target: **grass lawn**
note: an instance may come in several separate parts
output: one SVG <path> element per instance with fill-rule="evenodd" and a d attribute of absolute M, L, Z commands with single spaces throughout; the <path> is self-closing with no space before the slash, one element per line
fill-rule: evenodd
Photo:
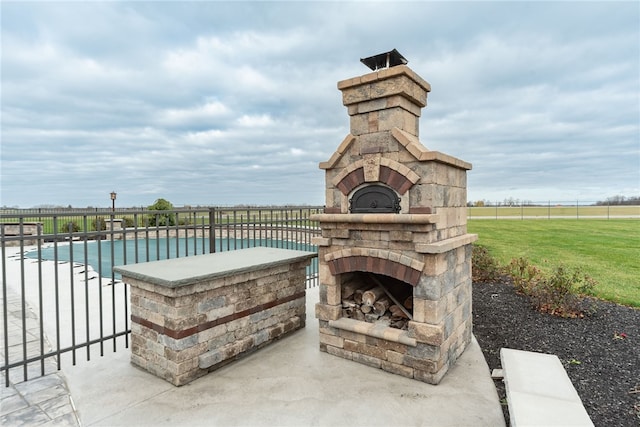
<path fill-rule="evenodd" d="M 492 255 L 505 265 L 513 258 L 526 257 L 534 264 L 548 271 L 554 266 L 561 264 L 572 267 L 581 267 L 584 272 L 599 282 L 595 290 L 597 297 L 629 306 L 640 307 L 640 220 L 567 219 L 537 220 L 484 220 L 468 220 L 468 232 L 480 235 L 477 243 L 487 247 Z"/>

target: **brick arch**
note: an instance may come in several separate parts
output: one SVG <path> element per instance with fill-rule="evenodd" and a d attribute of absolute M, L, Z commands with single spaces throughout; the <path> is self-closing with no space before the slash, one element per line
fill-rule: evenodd
<path fill-rule="evenodd" d="M 399 172 L 387 166 L 381 165 L 380 168 L 380 181 L 395 189 L 401 195 L 406 193 L 411 187 L 414 183 L 410 181 L 407 177 L 403 175 Z"/>
<path fill-rule="evenodd" d="M 378 171 L 377 170 L 378 181 L 387 185 L 395 190 L 401 195 L 405 194 L 419 179 L 419 176 L 409 168 L 397 162 L 383 157 L 377 165 Z M 365 161 L 359 160 L 343 170 L 336 178 L 335 185 L 346 196 L 359 186 L 367 182 L 365 175 Z"/>
<path fill-rule="evenodd" d="M 418 283 L 424 267 L 424 263 L 391 251 L 386 251 L 378 250 L 378 254 L 369 254 L 364 251 L 352 250 L 342 250 L 328 254 L 325 259 L 332 275 L 358 271 L 374 273 L 389 276 L 403 281 L 415 287 Z"/>
<path fill-rule="evenodd" d="M 337 187 L 344 195 L 347 195 L 354 189 L 365 182 L 364 175 L 364 168 L 360 167 L 350 172 L 345 176 L 338 182 Z"/>

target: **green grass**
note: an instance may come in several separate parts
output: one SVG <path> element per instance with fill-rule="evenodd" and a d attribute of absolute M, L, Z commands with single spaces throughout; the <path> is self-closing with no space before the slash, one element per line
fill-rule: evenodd
<path fill-rule="evenodd" d="M 490 253 L 504 265 L 514 258 L 526 257 L 534 264 L 547 271 L 560 264 L 575 268 L 579 267 L 598 282 L 595 292 L 597 297 L 629 306 L 640 307 L 640 220 L 572 220 L 568 219 L 536 220 L 485 220 L 468 220 L 468 232 L 480 235 L 477 243 L 489 248 Z"/>

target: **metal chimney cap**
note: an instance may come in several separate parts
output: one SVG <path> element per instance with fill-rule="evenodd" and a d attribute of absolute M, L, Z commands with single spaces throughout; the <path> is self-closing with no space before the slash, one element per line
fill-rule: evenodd
<path fill-rule="evenodd" d="M 372 70 L 375 71 L 382 69 L 400 65 L 405 65 L 408 63 L 407 59 L 402 56 L 396 49 L 391 50 L 391 51 L 379 54 L 369 57 L 365 58 L 361 58 L 360 61 Z"/>

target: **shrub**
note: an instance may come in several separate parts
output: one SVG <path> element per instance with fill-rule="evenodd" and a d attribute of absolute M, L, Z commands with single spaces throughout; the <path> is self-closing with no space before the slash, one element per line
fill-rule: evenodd
<path fill-rule="evenodd" d="M 539 268 L 531 264 L 527 258 L 512 259 L 506 270 L 511 279 L 516 290 L 528 296 L 537 310 L 562 317 L 580 317 L 593 310 L 593 306 L 586 306 L 584 296 L 593 294 L 593 290 L 597 283 L 594 279 L 582 273 L 581 269 L 572 270 L 562 265 L 555 267 L 549 275 L 544 273 Z"/>
<path fill-rule="evenodd" d="M 181 216 L 178 221 L 179 225 L 183 226 L 187 226 L 192 224 L 192 220 L 190 216 Z"/>
<path fill-rule="evenodd" d="M 481 245 L 474 244 L 472 247 L 472 280 L 477 281 L 484 282 L 497 280 L 503 272 L 497 261 L 489 252 L 487 248 Z"/>
<path fill-rule="evenodd" d="M 69 222 L 63 223 L 60 227 L 60 233 L 78 232 L 80 231 L 80 227 L 79 226 L 76 222 L 72 221 L 67 221 Z"/>
<path fill-rule="evenodd" d="M 93 226 L 96 231 L 100 231 L 107 230 L 107 219 L 104 218 L 106 217 L 97 217 L 96 219 L 91 222 Z M 123 227 L 133 227 L 134 225 L 133 219 L 129 217 L 123 217 L 122 219 L 122 223 Z"/>
<path fill-rule="evenodd" d="M 587 306 L 584 296 L 593 295 L 593 291 L 597 283 L 594 279 L 583 273 L 580 268 L 572 270 L 563 265 L 559 265 L 536 286 L 536 293 L 531 297 L 538 310 L 563 317 L 580 317 L 594 309 L 593 305 Z"/>
<path fill-rule="evenodd" d="M 92 225 L 94 229 L 94 230 L 99 231 L 106 230 L 106 222 L 104 217 L 95 217 L 97 218 L 92 221 Z"/>
<path fill-rule="evenodd" d="M 149 225 L 154 226 L 159 225 L 166 226 L 170 226 L 175 225 L 175 213 L 154 213 L 149 215 Z M 173 206 L 170 202 L 166 200 L 161 198 L 156 200 L 154 204 L 148 207 L 149 210 L 158 211 L 169 210 L 173 210 Z"/>
<path fill-rule="evenodd" d="M 582 272 L 581 268 L 571 269 L 563 265 L 555 267 L 550 273 L 546 273 L 527 259 L 523 257 L 512 259 L 504 269 L 489 252 L 486 247 L 474 244 L 472 254 L 472 281 L 477 282 L 495 281 L 503 274 L 508 275 L 517 291 L 528 296 L 536 310 L 563 317 L 580 317 L 594 310 L 595 304 L 589 304 L 589 300 L 583 297 L 592 295 L 597 282 L 592 278 Z"/>
<path fill-rule="evenodd" d="M 506 268 L 506 272 L 510 276 L 517 291 L 529 296 L 533 293 L 543 277 L 541 270 L 534 265 L 531 264 L 528 259 L 521 257 L 516 259 L 512 259 Z"/>

